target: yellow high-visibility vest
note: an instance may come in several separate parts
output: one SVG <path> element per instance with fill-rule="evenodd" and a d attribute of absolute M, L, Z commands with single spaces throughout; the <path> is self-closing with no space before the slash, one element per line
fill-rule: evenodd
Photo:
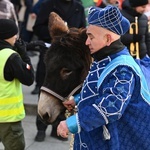
<path fill-rule="evenodd" d="M 25 112 L 24 108 L 23 99 L 22 86 L 18 79 L 14 79 L 11 81 L 6 81 L 4 77 L 4 68 L 7 61 L 9 57 L 12 53 L 16 53 L 16 52 L 8 48 L 5 49 L 1 50 L 0 51 L 0 123 L 9 122 L 14 122 L 22 120 L 25 116 Z"/>

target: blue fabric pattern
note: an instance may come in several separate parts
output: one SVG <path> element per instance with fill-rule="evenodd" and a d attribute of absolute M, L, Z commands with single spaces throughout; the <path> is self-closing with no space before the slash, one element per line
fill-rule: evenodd
<path fill-rule="evenodd" d="M 145 95 L 142 87 L 146 88 L 143 82 L 143 77 L 140 77 L 137 69 L 124 63 L 125 60 L 122 59 L 122 62 L 118 66 L 114 68 L 110 68 L 109 74 L 104 74 L 103 80 L 98 88 L 97 85 L 100 77 L 106 66 L 118 56 L 124 54 L 124 53 L 130 57 L 131 57 L 126 48 L 124 50 L 118 53 L 108 57 L 100 61 L 94 61 L 91 66 L 90 71 L 87 77 L 84 82 L 82 90 L 80 94 L 80 100 L 78 103 L 78 112 L 76 115 L 78 130 L 80 126 L 81 131 L 75 134 L 74 150 L 148 150 L 150 146 L 149 133 L 150 135 L 150 122 L 149 124 L 150 116 L 150 105 L 149 101 L 150 97 L 145 99 Z M 105 133 L 109 133 L 107 134 L 110 135 L 110 139 L 105 138 Z"/>
<path fill-rule="evenodd" d="M 118 64 L 121 65 L 129 65 L 134 70 L 141 80 L 140 79 L 141 83 L 141 86 L 142 90 L 140 91 L 142 96 L 143 96 L 144 100 L 148 102 L 150 105 L 150 101 L 149 96 L 150 92 L 148 84 L 150 84 L 146 81 L 149 81 L 149 77 L 147 80 L 144 78 L 149 76 L 144 76 L 144 74 L 141 69 L 142 66 L 140 64 L 140 66 L 136 64 L 136 63 L 132 57 L 127 55 L 122 55 L 118 57 L 111 61 L 111 64 L 110 62 L 102 73 L 98 81 L 98 82 L 97 86 L 99 87 L 103 81 L 106 75 L 110 73 L 110 69 L 111 70 L 115 69 L 118 65 Z M 146 69 L 145 72 L 146 70 L 145 74 L 148 75 L 146 74 L 147 72 L 150 73 Z"/>
<path fill-rule="evenodd" d="M 123 35 L 124 34 L 129 30 L 130 24 L 129 20 L 127 19 L 123 16 L 122 15 L 120 11 L 117 7 L 110 5 L 108 5 L 108 6 L 104 8 L 92 7 L 89 9 L 88 22 L 89 24 L 97 26 L 102 27 L 111 31 L 119 35 Z"/>

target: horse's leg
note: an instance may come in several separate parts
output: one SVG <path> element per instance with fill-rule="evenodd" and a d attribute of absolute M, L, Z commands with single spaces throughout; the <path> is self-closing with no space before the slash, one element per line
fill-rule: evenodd
<path fill-rule="evenodd" d="M 46 130 L 48 125 L 44 124 L 41 120 L 39 116 L 37 115 L 36 119 L 37 133 L 35 137 L 35 141 L 41 142 L 44 141 L 46 134 Z"/>

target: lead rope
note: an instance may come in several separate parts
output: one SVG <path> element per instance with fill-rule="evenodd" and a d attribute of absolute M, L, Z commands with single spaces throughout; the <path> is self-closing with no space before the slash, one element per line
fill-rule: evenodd
<path fill-rule="evenodd" d="M 71 134 L 71 138 L 70 143 L 69 150 L 73 150 L 74 140 L 74 134 Z M 67 119 L 70 115 L 71 117 L 71 112 L 70 112 L 67 110 L 66 109 L 65 116 Z M 74 110 L 73 108 L 74 114 L 76 114 L 77 110 L 77 106 L 75 106 Z M 69 100 L 71 100 L 73 97 L 74 96 L 70 96 Z"/>

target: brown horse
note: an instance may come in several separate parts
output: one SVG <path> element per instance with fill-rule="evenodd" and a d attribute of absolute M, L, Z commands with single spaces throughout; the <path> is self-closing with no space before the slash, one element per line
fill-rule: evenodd
<path fill-rule="evenodd" d="M 50 47 L 45 56 L 46 74 L 45 78 L 40 94 L 38 106 L 38 113 L 43 120 L 48 124 L 52 124 L 57 121 L 65 119 L 64 115 L 65 111 L 65 108 L 62 103 L 67 96 L 78 93 L 85 78 L 88 72 L 90 66 L 91 60 L 89 48 L 85 45 L 86 37 L 87 39 L 86 33 L 86 29 L 69 28 L 65 23 L 56 13 L 52 12 L 49 17 L 49 31 L 52 38 L 52 42 Z"/>

